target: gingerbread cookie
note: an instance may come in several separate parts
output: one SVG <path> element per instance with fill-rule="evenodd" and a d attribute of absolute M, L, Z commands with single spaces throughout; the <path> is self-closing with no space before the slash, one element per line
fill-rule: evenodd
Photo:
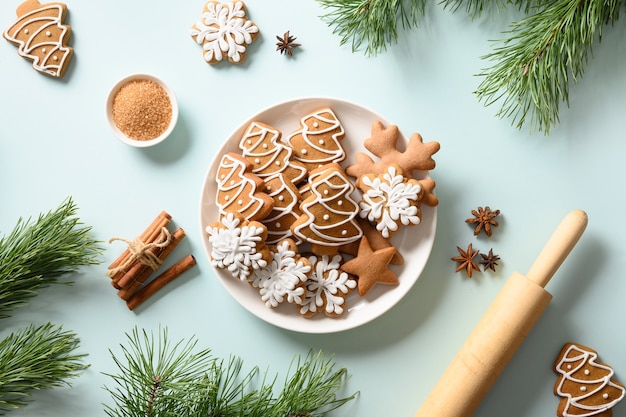
<path fill-rule="evenodd" d="M 251 122 L 240 140 L 239 147 L 242 151 L 242 156 L 252 163 L 252 172 L 261 178 L 265 178 L 278 173 L 296 185 L 307 177 L 307 171 L 303 165 L 297 161 L 293 160 L 293 151 L 291 147 L 287 146 L 281 142 L 282 133 L 277 129 L 269 125 L 259 122 Z"/>
<path fill-rule="evenodd" d="M 598 355 L 595 350 L 579 344 L 567 343 L 563 347 L 554 364 L 554 371 L 559 375 L 554 387 L 554 393 L 561 397 L 557 410 L 557 415 L 562 417 L 583 416 L 597 416 L 608 417 L 612 416 L 612 407 L 622 400 L 625 394 L 625 386 L 613 379 L 614 372 L 611 367 L 598 361 Z"/>
<path fill-rule="evenodd" d="M 228 270 L 233 277 L 243 281 L 247 280 L 253 271 L 266 267 L 271 258 L 271 253 L 265 242 L 267 230 L 264 225 L 256 221 L 249 221 L 233 213 L 228 213 L 218 222 L 214 222 L 205 229 L 212 247 L 210 256 L 212 265 L 217 268 Z"/>
<path fill-rule="evenodd" d="M 272 260 L 265 267 L 255 270 L 249 280 L 252 286 L 259 289 L 261 296 L 267 307 L 273 308 L 286 301 L 290 303 L 302 305 L 305 292 L 304 284 L 307 280 L 311 272 L 311 264 L 308 259 L 300 256 L 296 243 L 290 239 L 285 239 L 269 249 L 272 254 Z"/>
<path fill-rule="evenodd" d="M 391 164 L 384 173 L 378 175 L 368 174 L 361 176 L 359 180 L 359 187 L 362 192 L 362 197 L 359 203 L 360 209 L 360 216 L 376 224 L 376 228 L 380 231 L 383 237 L 390 237 L 392 233 L 396 232 L 401 225 L 415 225 L 421 223 L 421 212 L 420 201 L 424 192 L 419 182 L 405 177 L 401 168 L 395 164 Z"/>
<path fill-rule="evenodd" d="M 259 29 L 253 22 L 247 19 L 245 2 L 238 0 L 221 3 L 217 1 L 209 0 L 205 5 L 200 20 L 193 25 L 190 31 L 192 38 L 203 47 L 203 57 L 208 64 L 215 64 L 225 59 L 234 64 L 241 64 L 246 59 L 247 47 L 259 36 Z"/>
<path fill-rule="evenodd" d="M 345 135 L 345 131 L 339 120 L 331 108 L 323 108 L 302 117 L 300 122 L 301 128 L 290 134 L 287 141 L 294 151 L 295 156 L 294 159 L 303 164 L 305 168 L 309 171 L 316 169 L 323 165 L 335 162 L 337 163 L 343 161 L 346 156 L 345 151 L 341 142 Z"/>
<path fill-rule="evenodd" d="M 310 194 L 301 204 L 302 215 L 292 224 L 291 229 L 295 236 L 311 244 L 311 251 L 318 255 L 333 255 L 337 253 L 340 247 L 361 238 L 362 232 L 355 218 L 359 210 L 358 206 L 351 196 L 354 187 L 339 164 L 333 163 L 322 166 L 309 174 Z"/>
<path fill-rule="evenodd" d="M 36 0 L 27 0 L 18 7 L 16 13 L 18 18 L 10 27 L 3 32 L 3 36 L 10 42 L 18 46 L 18 54 L 31 61 L 34 69 L 52 77 L 62 77 L 68 66 L 74 50 L 67 45 L 71 32 L 70 26 L 63 23 L 68 10 L 64 3 L 56 2 L 41 4 Z"/>
<path fill-rule="evenodd" d="M 365 148 L 378 157 L 376 161 L 366 153 L 362 152 L 357 153 L 355 157 L 356 163 L 346 168 L 346 172 L 357 179 L 366 174 L 383 174 L 389 165 L 393 163 L 399 166 L 407 177 L 414 177 L 414 172 L 435 169 L 435 162 L 432 157 L 440 148 L 440 144 L 435 142 L 424 143 L 422 137 L 419 133 L 415 133 L 410 137 L 406 149 L 402 151 L 398 148 L 399 130 L 395 124 L 385 128 L 381 121 L 375 121 L 371 128 L 371 137 L 364 141 Z"/>
<path fill-rule="evenodd" d="M 388 267 L 395 253 L 395 247 L 389 247 L 377 250 L 373 250 L 367 238 L 363 236 L 360 241 L 359 248 L 356 257 L 344 263 L 341 267 L 342 270 L 358 277 L 358 292 L 360 296 L 366 295 L 375 284 L 398 285 L 398 279 L 395 273 L 391 271 Z"/>
<path fill-rule="evenodd" d="M 271 212 L 274 201 L 274 199 L 262 191 L 264 186 L 264 181 L 250 172 L 251 168 L 251 164 L 245 159 L 239 155 L 231 152 L 224 155 L 220 161 L 216 176 L 217 188 L 216 203 L 220 216 L 229 213 L 236 213 L 248 220 L 260 220 L 264 218 Z"/>
<path fill-rule="evenodd" d="M 265 187 L 265 191 L 274 201 L 272 210 L 262 221 L 268 229 L 268 236 L 267 240 L 268 244 L 275 244 L 282 240 L 293 237 L 293 233 L 291 229 L 292 224 L 299 218 L 302 213 L 299 206 L 300 200 L 300 196 L 299 191 L 291 181 L 286 179 L 280 172 L 266 178 L 264 183 Z M 302 243 L 301 239 L 294 237 L 297 244 Z"/>
<path fill-rule="evenodd" d="M 308 258 L 312 266 L 312 272 L 309 278 L 306 282 L 306 293 L 302 304 L 299 308 L 299 313 L 306 318 L 310 318 L 322 312 L 327 316 L 335 318 L 341 316 L 345 311 L 345 303 L 346 297 L 357 285 L 356 281 L 345 272 L 340 269 L 342 261 L 341 255 L 336 255 L 331 257 L 325 255 L 320 257 L 312 255 Z"/>

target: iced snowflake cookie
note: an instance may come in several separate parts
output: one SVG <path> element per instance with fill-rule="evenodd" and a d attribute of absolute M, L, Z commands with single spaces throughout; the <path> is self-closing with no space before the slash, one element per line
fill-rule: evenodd
<path fill-rule="evenodd" d="M 217 191 L 215 200 L 220 216 L 229 213 L 234 213 L 242 216 L 248 220 L 259 220 L 265 218 L 272 210 L 274 199 L 263 192 L 264 182 L 261 178 L 251 173 L 251 164 L 241 156 L 232 152 L 226 154 L 221 158 L 216 175 Z"/>
<path fill-rule="evenodd" d="M 423 195 L 423 189 L 417 180 L 406 178 L 401 168 L 395 164 L 391 164 L 384 173 L 379 175 L 369 174 L 364 175 L 359 179 L 358 184 L 362 192 L 362 197 L 359 203 L 360 209 L 359 215 L 376 224 L 376 228 L 380 231 L 383 237 L 389 237 L 398 230 L 400 225 L 415 225 L 421 223 L 421 212 L 420 201 Z"/>
<path fill-rule="evenodd" d="M 266 267 L 271 260 L 271 253 L 265 242 L 267 235 L 267 229 L 262 223 L 255 221 L 249 221 L 232 213 L 228 213 L 218 222 L 214 222 L 205 229 L 212 247 L 210 256 L 212 266 L 229 271 L 233 277 L 245 281 L 249 278 L 253 271 Z"/>
<path fill-rule="evenodd" d="M 331 257 L 325 255 L 320 257 L 312 255 L 308 258 L 312 266 L 312 272 L 309 278 L 306 282 L 306 293 L 302 304 L 299 308 L 299 313 L 306 318 L 310 318 L 321 312 L 330 317 L 340 317 L 345 311 L 345 300 L 347 295 L 357 286 L 357 282 L 353 279 L 345 272 L 340 269 L 342 261 L 341 255 L 336 255 Z"/>
<path fill-rule="evenodd" d="M 247 51 L 247 46 L 255 40 L 259 33 L 258 27 L 246 17 L 246 7 L 243 1 L 237 0 L 223 3 L 211 0 L 205 4 L 200 20 L 193 25 L 190 31 L 192 38 L 203 47 L 203 57 L 208 64 L 215 64 L 225 59 L 234 64 L 241 64 L 246 59 Z"/>
<path fill-rule="evenodd" d="M 340 247 L 357 240 L 362 237 L 362 232 L 355 218 L 359 210 L 357 203 L 352 199 L 351 194 L 355 189 L 339 164 L 333 162 L 311 172 L 309 176 L 310 189 L 308 197 L 299 204 L 303 214 L 292 224 L 291 229 L 295 237 L 311 244 L 311 251 L 318 255 L 336 255 Z"/>
<path fill-rule="evenodd" d="M 71 32 L 70 26 L 62 23 L 67 13 L 67 6 L 63 3 L 57 2 L 41 4 L 36 0 L 27 0 L 18 7 L 16 13 L 19 18 L 2 34 L 8 41 L 18 46 L 19 55 L 31 61 L 34 69 L 40 72 L 53 77 L 59 77 L 63 76 L 73 54 L 73 49 L 67 45 Z"/>
<path fill-rule="evenodd" d="M 310 113 L 301 118 L 300 122 L 301 128 L 288 135 L 287 142 L 293 148 L 295 156 L 294 159 L 304 165 L 309 172 L 323 165 L 331 163 L 338 163 L 344 160 L 346 156 L 345 151 L 341 142 L 345 135 L 345 131 L 342 125 L 332 109 L 328 108 L 323 108 Z"/>
<path fill-rule="evenodd" d="M 554 387 L 554 394 L 561 397 L 557 410 L 557 415 L 561 417 L 588 416 L 608 417 L 612 416 L 612 407 L 622 400 L 625 394 L 625 389 L 624 385 L 614 380 L 614 372 L 611 367 L 598 361 L 598 355 L 595 350 L 579 344 L 567 343 L 563 347 L 554 364 L 554 371 L 559 375 Z"/>
<path fill-rule="evenodd" d="M 272 254 L 272 260 L 265 267 L 255 270 L 249 279 L 250 284 L 254 287 L 259 289 L 262 299 L 267 307 L 276 307 L 281 303 L 285 301 L 295 304 L 302 305 L 305 292 L 304 284 L 307 280 L 311 272 L 311 263 L 307 258 L 301 257 L 298 252 L 298 248 L 294 241 L 290 239 L 286 239 L 274 246 L 270 247 L 270 251 Z"/>
<path fill-rule="evenodd" d="M 307 169 L 299 162 L 295 161 L 292 148 L 282 143 L 281 140 L 282 133 L 277 129 L 272 126 L 259 122 L 251 122 L 240 140 L 239 147 L 242 152 L 242 156 L 252 163 L 252 172 L 261 178 L 265 178 L 280 173 L 285 178 L 296 185 L 307 177 Z"/>

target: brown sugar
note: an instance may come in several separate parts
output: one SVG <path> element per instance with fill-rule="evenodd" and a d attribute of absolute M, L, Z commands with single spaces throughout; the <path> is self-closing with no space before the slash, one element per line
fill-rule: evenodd
<path fill-rule="evenodd" d="M 133 80 L 123 85 L 115 95 L 113 100 L 112 109 L 113 120 L 117 127 L 128 137 L 135 140 L 151 140 L 161 135 L 168 127 L 172 118 L 172 104 L 168 95 L 162 86 L 150 80 Z"/>

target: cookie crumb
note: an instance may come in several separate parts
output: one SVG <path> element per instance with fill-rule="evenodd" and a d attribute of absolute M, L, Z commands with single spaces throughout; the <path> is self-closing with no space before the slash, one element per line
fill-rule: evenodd
<path fill-rule="evenodd" d="M 167 129 L 172 119 L 172 104 L 168 95 L 162 86 L 150 80 L 133 80 L 123 85 L 115 95 L 113 101 L 112 112 L 114 122 L 124 135 L 135 140 L 150 140 L 158 137 Z"/>

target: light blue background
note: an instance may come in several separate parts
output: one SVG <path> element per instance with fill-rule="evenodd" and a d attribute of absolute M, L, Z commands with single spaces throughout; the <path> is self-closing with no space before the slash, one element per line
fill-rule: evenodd
<path fill-rule="evenodd" d="M 74 197 L 81 218 L 103 242 L 114 236 L 135 237 L 161 210 L 167 210 L 188 235 L 177 254 L 195 253 L 199 265 L 136 312 L 127 311 L 105 276 L 106 267 L 119 253 L 121 247 L 107 244 L 103 264 L 72 275 L 76 285 L 52 287 L 2 324 L 3 335 L 28 323 L 52 321 L 78 333 L 91 367 L 69 387 L 38 393 L 33 403 L 12 416 L 104 416 L 102 403 L 112 403 L 102 386 L 113 382 L 101 373 L 116 371 L 110 355 L 135 325 L 152 331 L 167 325 L 174 340 L 195 336 L 218 357 L 241 356 L 246 370 L 256 365 L 283 376 L 293 356 L 320 347 L 351 372 L 347 392 L 361 391 L 358 399 L 334 414 L 349 417 L 412 416 L 509 276 L 527 270 L 557 224 L 570 210 L 583 209 L 589 214 L 589 226 L 578 245 L 547 287 L 555 298 L 480 407 L 475 416 L 533 417 L 554 414 L 559 400 L 551 394 L 555 378 L 551 365 L 564 342 L 579 342 L 599 350 L 601 359 L 614 367 L 619 381 L 626 382 L 624 215 L 625 150 L 624 138 L 626 27 L 607 28 L 580 83 L 572 87 L 570 108 L 561 111 L 561 123 L 549 136 L 515 128 L 495 117 L 496 107 L 484 108 L 471 93 L 481 80 L 474 75 L 487 65 L 479 58 L 491 50 L 489 40 L 498 38 L 515 13 L 472 21 L 463 11 L 453 13 L 433 3 L 419 29 L 400 33 L 399 44 L 377 57 L 368 58 L 345 47 L 319 17 L 324 12 L 315 1 L 249 0 L 249 17 L 260 27 L 262 35 L 250 49 L 247 62 L 241 66 L 206 64 L 187 30 L 198 18 L 204 2 L 110 0 L 106 2 L 68 1 L 75 57 L 63 81 L 37 74 L 9 42 L 0 41 L 0 200 L 2 204 L 0 231 L 7 233 L 21 216 L 29 217 L 56 207 L 68 194 Z M 230 297 L 216 279 L 203 252 L 199 222 L 199 198 L 205 172 L 225 138 L 252 114 L 282 101 L 309 96 L 328 96 L 353 101 L 376 111 L 395 122 L 405 134 L 420 132 L 426 141 L 441 142 L 433 175 L 440 202 L 435 245 L 426 269 L 409 294 L 393 310 L 363 327 L 333 335 L 308 335 L 282 330 L 253 317 Z M 121 77 L 138 72 L 152 73 L 169 83 L 178 96 L 181 117 L 172 136 L 157 148 L 133 149 L 114 138 L 103 115 L 107 92 Z M 471 243 L 484 252 L 491 248 L 503 258 L 498 271 L 474 275 L 473 280 L 454 272 L 456 248 Z M 492 239 L 474 237 L 464 221 L 475 207 L 487 205 L 503 211 Z M 303 46 L 292 60 L 275 52 L 275 37 L 289 30 Z M 3 29 L 13 22 L 18 1 L 0 1 L 0 21 Z M 615 417 L 626 415 L 625 404 L 616 406 Z"/>

